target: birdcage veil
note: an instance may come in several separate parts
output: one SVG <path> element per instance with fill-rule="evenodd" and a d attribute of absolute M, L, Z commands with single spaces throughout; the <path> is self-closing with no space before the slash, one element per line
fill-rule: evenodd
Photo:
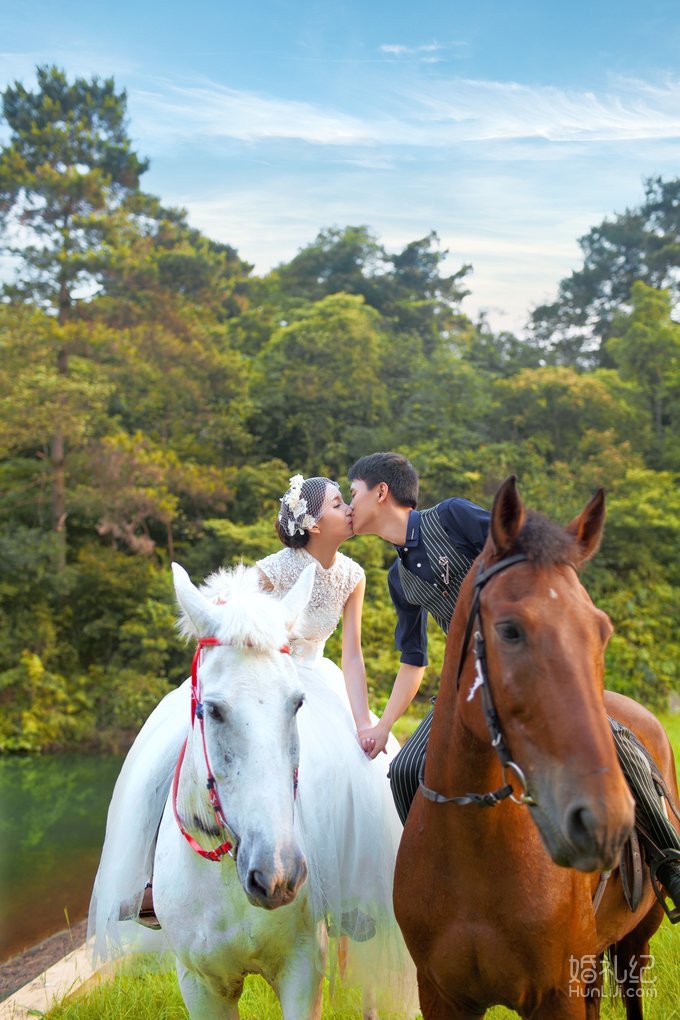
<path fill-rule="evenodd" d="M 298 533 L 302 535 L 311 528 L 320 520 L 330 501 L 327 489 L 329 484 L 339 489 L 338 483 L 325 477 L 315 477 L 304 479 L 300 473 L 291 477 L 288 489 L 282 498 L 278 519 L 280 526 L 291 537 Z"/>

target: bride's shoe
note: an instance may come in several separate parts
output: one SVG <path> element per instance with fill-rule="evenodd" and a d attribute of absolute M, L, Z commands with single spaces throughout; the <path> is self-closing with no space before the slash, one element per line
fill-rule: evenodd
<path fill-rule="evenodd" d="M 356 909 L 348 913 L 343 913 L 341 919 L 341 931 L 343 935 L 347 935 L 353 940 L 359 942 L 367 941 L 373 938 L 376 933 L 376 924 L 374 919 L 360 910 Z"/>

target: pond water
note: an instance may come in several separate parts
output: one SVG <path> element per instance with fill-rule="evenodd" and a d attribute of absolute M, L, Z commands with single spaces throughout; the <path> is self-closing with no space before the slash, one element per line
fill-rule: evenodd
<path fill-rule="evenodd" d="M 103 841 L 108 803 L 123 757 L 108 755 L 60 754 L 43 756 L 0 758 L 0 962 L 86 916 L 93 881 Z"/>

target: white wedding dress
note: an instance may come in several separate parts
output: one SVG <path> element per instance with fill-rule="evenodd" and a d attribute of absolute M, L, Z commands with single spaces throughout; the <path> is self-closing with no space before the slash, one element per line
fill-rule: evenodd
<path fill-rule="evenodd" d="M 323 655 L 325 642 L 339 624 L 346 601 L 363 575 L 362 567 L 339 552 L 330 568 L 325 568 L 304 549 L 285 548 L 256 564 L 278 598 L 286 595 L 309 562 L 317 566 L 311 598 L 291 637 L 290 647 L 306 697 L 297 717 L 300 742 L 299 784 L 296 807 L 309 874 L 308 884 L 316 917 L 328 920 L 330 935 L 350 933 L 347 965 L 358 983 L 378 985 L 389 991 L 400 1016 L 412 1016 L 416 1000 L 415 973 L 392 911 L 393 869 L 402 829 L 390 791 L 387 770 L 400 745 L 391 737 L 387 752 L 370 761 L 360 748 L 341 670 Z M 121 948 L 167 949 L 161 932 L 151 932 L 128 919 L 137 915 L 144 887 L 152 876 L 156 834 L 168 794 L 175 763 L 189 726 L 190 681 L 163 698 L 142 728 L 123 765 L 109 808 L 105 841 L 90 908 L 89 934 L 95 938 L 95 954 L 104 957 Z M 376 927 L 376 935 L 363 941 L 357 940 Z"/>

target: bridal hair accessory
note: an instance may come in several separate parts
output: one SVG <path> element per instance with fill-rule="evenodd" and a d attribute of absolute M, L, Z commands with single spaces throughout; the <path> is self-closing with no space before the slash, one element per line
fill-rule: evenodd
<path fill-rule="evenodd" d="M 325 477 L 313 477 L 305 480 L 301 474 L 296 474 L 289 479 L 289 487 L 281 500 L 281 508 L 278 515 L 279 522 L 291 537 L 297 533 L 303 534 L 315 525 L 321 517 L 327 505 L 327 487 L 329 483 L 339 489 L 337 483 Z"/>

